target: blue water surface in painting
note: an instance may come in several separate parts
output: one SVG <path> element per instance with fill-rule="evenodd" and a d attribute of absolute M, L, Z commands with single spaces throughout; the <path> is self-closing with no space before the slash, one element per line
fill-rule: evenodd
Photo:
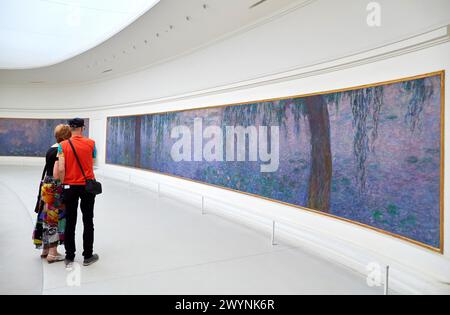
<path fill-rule="evenodd" d="M 27 119 L 5 118 L 0 118 L 0 156 L 23 157 L 44 157 L 49 149 L 56 141 L 54 135 L 55 127 L 60 124 L 67 124 L 68 119 Z M 89 120 L 85 119 L 86 128 L 85 135 L 89 135 Z"/>
<path fill-rule="evenodd" d="M 390 84 L 384 86 L 324 95 L 326 117 L 329 122 L 328 135 L 331 145 L 332 169 L 328 210 L 318 209 L 335 216 L 357 222 L 437 248 L 440 248 L 440 232 L 441 124 L 441 76 L 432 76 L 427 78 Z M 136 128 L 136 117 L 117 117 L 108 119 L 107 161 L 113 164 L 138 167 L 249 193 L 302 207 L 307 207 L 313 159 L 311 125 L 316 121 L 306 109 L 305 98 L 278 101 L 141 116 Z M 276 173 L 260 173 L 260 162 L 174 162 L 169 154 L 176 139 L 171 139 L 171 130 L 176 126 L 185 125 L 193 129 L 194 118 L 202 117 L 204 127 L 216 125 L 225 130 L 225 126 L 280 126 L 280 167 Z M 136 129 L 141 136 L 136 139 Z"/>
<path fill-rule="evenodd" d="M 135 143 L 136 139 L 135 135 L 136 117 L 122 117 L 120 118 L 109 118 L 107 123 L 106 158 L 107 163 L 129 166 L 134 166 L 136 154 L 135 149 Z"/>

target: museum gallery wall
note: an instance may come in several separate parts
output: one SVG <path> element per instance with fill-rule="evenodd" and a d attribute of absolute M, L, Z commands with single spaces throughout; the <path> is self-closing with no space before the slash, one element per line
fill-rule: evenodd
<path fill-rule="evenodd" d="M 352 222 L 414 243 L 436 251 L 443 251 L 443 148 L 444 71 L 410 78 L 312 95 L 163 113 L 107 118 L 106 163 L 132 167 L 178 177 L 256 196 Z M 244 154 L 240 150 L 237 130 L 244 131 Z M 268 159 L 275 150 L 280 151 L 276 162 Z M 252 137 L 268 141 L 257 141 L 258 148 L 253 146 Z"/>
<path fill-rule="evenodd" d="M 67 123 L 68 119 L 35 119 L 13 118 L 0 118 L 0 156 L 21 157 L 44 157 L 49 148 L 56 142 L 54 135 L 54 130 L 57 125 Z M 86 130 L 85 134 L 89 135 L 89 120 L 85 118 Z"/>

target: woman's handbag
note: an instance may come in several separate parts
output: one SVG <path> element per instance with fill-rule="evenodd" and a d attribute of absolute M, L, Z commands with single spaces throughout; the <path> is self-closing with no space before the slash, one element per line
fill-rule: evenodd
<path fill-rule="evenodd" d="M 88 180 L 82 167 L 81 163 L 71 140 L 69 138 L 69 143 L 72 149 L 76 159 L 84 178 L 85 178 L 86 184 L 86 191 L 94 195 L 98 195 L 102 194 L 102 184 L 94 179 L 92 180 Z"/>
<path fill-rule="evenodd" d="M 43 209 L 45 204 L 41 197 L 41 192 L 43 184 L 47 171 L 47 165 L 45 165 L 40 183 L 39 188 L 37 199 L 37 202 L 35 208 L 35 213 L 40 213 Z"/>

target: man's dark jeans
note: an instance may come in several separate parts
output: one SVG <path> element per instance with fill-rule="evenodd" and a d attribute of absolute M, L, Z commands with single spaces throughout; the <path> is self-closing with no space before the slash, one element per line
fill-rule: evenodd
<path fill-rule="evenodd" d="M 84 250 L 83 254 L 84 258 L 91 258 L 93 254 L 94 232 L 94 222 L 93 224 L 94 213 L 95 195 L 86 192 L 85 186 L 70 186 L 70 189 L 64 189 L 63 195 L 66 211 L 65 247 L 66 251 L 66 259 L 70 260 L 74 260 L 76 251 L 75 239 L 75 235 L 77 220 L 77 214 L 79 202 L 81 200 L 80 206 L 83 218 L 84 229 L 83 238 L 83 244 Z"/>

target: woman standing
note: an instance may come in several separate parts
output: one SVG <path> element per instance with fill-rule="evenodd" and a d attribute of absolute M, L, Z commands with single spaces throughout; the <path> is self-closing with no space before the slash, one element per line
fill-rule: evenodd
<path fill-rule="evenodd" d="M 47 259 L 48 263 L 52 263 L 64 261 L 65 256 L 58 253 L 57 249 L 58 245 L 62 245 L 64 241 L 65 219 L 64 206 L 62 202 L 62 196 L 63 188 L 58 176 L 58 157 L 57 159 L 58 144 L 71 138 L 71 128 L 67 125 L 58 125 L 55 129 L 55 137 L 58 142 L 49 149 L 46 155 L 46 176 L 43 182 L 41 193 L 41 198 L 45 205 L 38 214 L 37 223 L 33 235 L 33 240 L 36 248 L 43 249 L 41 257 Z"/>

